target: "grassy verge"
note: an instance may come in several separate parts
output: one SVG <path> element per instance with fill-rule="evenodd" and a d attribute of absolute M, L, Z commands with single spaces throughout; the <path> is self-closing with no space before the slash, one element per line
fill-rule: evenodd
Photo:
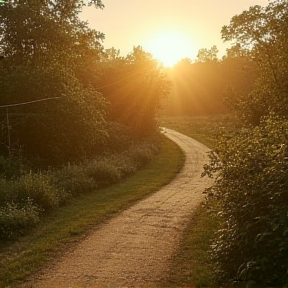
<path fill-rule="evenodd" d="M 185 231 L 181 240 L 180 247 L 173 257 L 173 259 L 169 277 L 165 286 L 176 287 L 217 287 L 213 274 L 213 264 L 210 259 L 208 251 L 209 251 L 212 237 L 219 224 L 217 220 L 209 213 L 204 205 L 200 205 L 194 213 Z"/>
<path fill-rule="evenodd" d="M 180 170 L 184 162 L 184 156 L 179 147 L 168 139 L 164 138 L 162 149 L 155 159 L 142 170 L 120 183 L 116 185 L 103 189 L 98 190 L 75 200 L 67 206 L 63 207 L 47 216 L 41 224 L 41 227 L 37 227 L 30 235 L 22 238 L 16 243 L 2 244 L 0 251 L 0 287 L 4 287 L 8 285 L 13 285 L 40 269 L 49 259 L 53 259 L 66 248 L 83 237 L 92 229 L 117 213 L 127 208 L 137 201 L 147 196 L 169 182 Z"/>

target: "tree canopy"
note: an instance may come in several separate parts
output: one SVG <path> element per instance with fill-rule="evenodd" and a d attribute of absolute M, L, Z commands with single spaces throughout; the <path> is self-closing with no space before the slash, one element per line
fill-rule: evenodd
<path fill-rule="evenodd" d="M 249 122 L 255 124 L 259 123 L 261 117 L 273 112 L 286 116 L 288 111 L 287 93 L 288 59 L 287 55 L 288 47 L 288 42 L 287 38 L 288 30 L 288 3 L 285 1 L 274 1 L 265 6 L 253 6 L 239 15 L 234 16 L 231 20 L 230 24 L 222 28 L 222 38 L 226 41 L 233 41 L 235 44 L 234 49 L 245 51 L 258 66 L 260 74 L 257 84 L 252 92 L 239 98 L 234 107 L 239 110 L 244 119 Z"/>
<path fill-rule="evenodd" d="M 0 87 L 2 92 L 0 102 L 2 106 L 16 104 L 14 107 L 9 107 L 9 113 L 2 108 L 1 113 L 4 120 L 9 114 L 11 129 L 11 142 L 17 145 L 17 150 L 32 158 L 40 158 L 50 164 L 61 163 L 70 159 L 76 160 L 96 149 L 105 139 L 106 135 L 105 128 L 106 122 L 105 117 L 106 111 L 104 98 L 91 86 L 80 77 L 85 70 L 85 63 L 98 61 L 103 50 L 101 42 L 103 34 L 89 28 L 86 23 L 79 19 L 78 14 L 84 5 L 89 4 L 84 1 L 57 1 L 11 0 L 4 3 L 0 8 L 0 33 L 2 41 L 1 47 L 4 58 L 1 62 Z M 26 105 L 17 104 L 35 101 L 47 98 L 47 101 Z M 97 7 L 102 8 L 103 4 L 99 1 L 90 1 Z M 7 136 L 2 142 L 6 142 Z"/>
<path fill-rule="evenodd" d="M 106 100 L 110 103 L 108 113 L 109 120 L 118 122 L 128 127 L 138 135 L 143 135 L 151 133 L 157 129 L 155 119 L 160 103 L 160 99 L 164 97 L 168 94 L 170 88 L 170 84 L 158 63 L 151 54 L 146 52 L 139 46 L 133 48 L 133 51 L 125 57 L 120 57 L 116 49 L 110 49 L 107 54 L 108 58 L 102 63 L 102 67 L 103 75 L 96 84 L 100 87 L 99 90 L 105 96 Z"/>

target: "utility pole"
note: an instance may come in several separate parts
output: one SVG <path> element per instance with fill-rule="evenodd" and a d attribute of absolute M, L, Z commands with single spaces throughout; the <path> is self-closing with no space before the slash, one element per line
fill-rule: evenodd
<path fill-rule="evenodd" d="M 7 107 L 6 110 L 6 114 L 7 130 L 7 137 L 8 147 L 7 145 L 9 157 L 11 160 L 12 155 L 11 140 L 11 134 L 10 130 L 11 130 L 9 118 L 9 112 Z"/>
<path fill-rule="evenodd" d="M 11 136 L 11 127 L 9 113 L 8 107 L 15 107 L 19 106 L 28 105 L 35 103 L 51 100 L 58 99 L 60 99 L 60 97 L 49 97 L 51 98 L 47 98 L 35 100 L 19 103 L 9 104 L 0 106 L 0 108 L 2 108 L 6 109 L 6 116 L 7 134 L 7 147 L 10 160 L 11 159 L 13 152 L 12 154 Z"/>

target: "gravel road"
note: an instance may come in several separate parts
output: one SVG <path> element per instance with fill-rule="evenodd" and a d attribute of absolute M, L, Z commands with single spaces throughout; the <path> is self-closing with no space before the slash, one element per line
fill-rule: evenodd
<path fill-rule="evenodd" d="M 173 181 L 151 196 L 138 203 L 109 221 L 80 242 L 75 248 L 70 250 L 61 257 L 54 266 L 49 267 L 30 282 L 26 283 L 25 287 L 42 288 L 72 288 L 93 287 L 97 288 L 128 287 L 155 287 L 169 272 L 170 259 L 178 245 L 181 235 L 191 214 L 196 207 L 203 199 L 202 191 L 212 183 L 207 177 L 201 178 L 204 163 L 208 163 L 207 147 L 188 137 L 172 130 L 163 128 L 165 135 L 179 145 L 186 154 L 186 160 L 183 168 Z"/>

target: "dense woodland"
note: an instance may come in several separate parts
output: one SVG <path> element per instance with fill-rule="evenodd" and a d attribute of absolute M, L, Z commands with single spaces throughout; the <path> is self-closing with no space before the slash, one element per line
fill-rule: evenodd
<path fill-rule="evenodd" d="M 217 48 L 200 49 L 197 60 L 183 59 L 172 69 L 165 69 L 148 53 L 137 45 L 125 58 L 114 48 L 103 50 L 103 33 L 91 29 L 79 19 L 79 13 L 87 1 L 82 0 L 60 1 L 8 0 L 0 4 L 0 54 L 0 122 L 0 235 L 2 239 L 12 238 L 38 222 L 41 214 L 67 202 L 70 197 L 77 195 L 80 191 L 98 188 L 113 183 L 135 171 L 149 160 L 159 149 L 156 120 L 157 113 L 173 116 L 235 113 L 241 121 L 242 127 L 221 138 L 211 153 L 211 162 L 205 166 L 204 174 L 215 177 L 215 185 L 207 191 L 207 202 L 215 216 L 221 219 L 221 228 L 217 233 L 210 252 L 214 263 L 215 278 L 218 283 L 244 282 L 248 284 L 273 285 L 287 285 L 288 253 L 288 118 L 288 5 L 286 1 L 270 1 L 266 7 L 255 6 L 232 18 L 229 24 L 221 29 L 223 41 L 232 41 L 233 45 L 222 59 L 217 59 Z M 90 4 L 100 8 L 104 7 L 100 0 L 91 0 Z"/>

